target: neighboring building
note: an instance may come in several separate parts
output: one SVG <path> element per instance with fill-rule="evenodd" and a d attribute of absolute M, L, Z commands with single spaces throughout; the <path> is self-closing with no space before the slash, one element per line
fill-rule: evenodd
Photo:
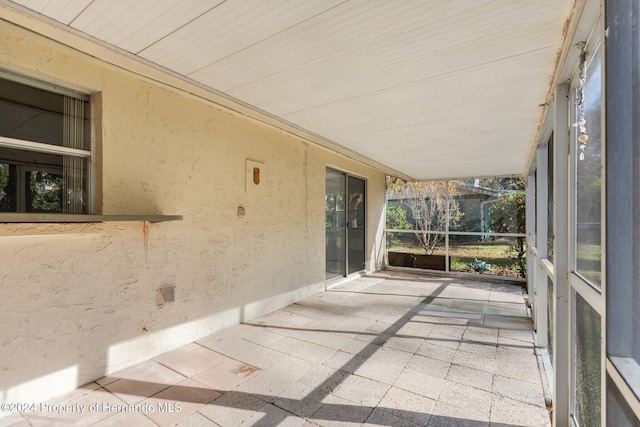
<path fill-rule="evenodd" d="M 455 182 L 455 191 L 450 197 L 456 204 L 457 210 L 460 214 L 456 220 L 456 225 L 450 227 L 450 231 L 479 232 L 492 232 L 491 228 L 490 205 L 498 201 L 502 194 L 508 194 L 517 191 L 512 189 L 495 189 L 482 185 L 481 180 L 477 179 Z M 387 190 L 387 202 L 388 206 L 401 206 L 406 210 L 407 216 L 407 220 L 416 229 L 416 220 L 410 207 L 404 200 L 410 196 L 406 194 L 399 194 L 392 190 Z M 476 236 L 479 238 L 483 236 Z"/>

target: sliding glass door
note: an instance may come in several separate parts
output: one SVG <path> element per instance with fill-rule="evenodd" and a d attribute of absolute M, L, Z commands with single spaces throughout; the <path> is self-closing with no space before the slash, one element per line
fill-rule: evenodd
<path fill-rule="evenodd" d="M 348 249 L 347 264 L 347 275 L 365 270 L 365 181 L 351 176 L 349 176 L 347 189 L 348 201 L 347 242 Z"/>
<path fill-rule="evenodd" d="M 327 169 L 326 176 L 326 196 L 325 200 L 326 210 L 326 218 L 325 222 L 326 230 L 326 280 L 336 277 L 344 277 L 346 274 L 346 214 L 345 206 L 346 194 L 346 175 L 340 172 L 331 169 Z"/>
<path fill-rule="evenodd" d="M 365 181 L 336 170 L 327 168 L 326 175 L 326 195 L 325 199 L 326 213 L 325 223 L 326 231 L 326 280 L 359 272 L 365 270 L 365 239 L 366 231 L 365 227 L 366 219 L 365 212 L 366 200 Z"/>

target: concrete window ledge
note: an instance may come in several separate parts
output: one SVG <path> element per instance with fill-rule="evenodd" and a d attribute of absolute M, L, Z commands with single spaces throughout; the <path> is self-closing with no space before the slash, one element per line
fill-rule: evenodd
<path fill-rule="evenodd" d="M 0 223 L 95 223 L 121 221 L 146 221 L 152 223 L 171 221 L 179 221 L 183 220 L 183 216 L 179 215 L 102 215 L 43 213 L 0 213 Z"/>

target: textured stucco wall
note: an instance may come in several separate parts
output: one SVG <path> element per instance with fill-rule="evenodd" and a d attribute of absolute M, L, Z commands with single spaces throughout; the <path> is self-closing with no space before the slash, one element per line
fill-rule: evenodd
<path fill-rule="evenodd" d="M 367 247 L 370 270 L 381 267 L 384 200 L 384 174 L 266 125 L 107 64 L 4 22 L 0 22 L 0 67 L 94 94 L 99 119 L 97 123 L 99 176 L 96 205 L 104 214 L 182 214 L 185 221 L 151 224 L 146 245 L 142 233 L 142 222 L 116 222 L 97 224 L 0 224 L 0 293 L 2 297 L 0 344 L 0 401 L 23 402 L 44 399 L 192 341 L 220 329 L 277 309 L 324 288 L 325 231 L 324 226 L 325 167 L 329 166 L 366 178 L 368 187 L 368 224 Z M 245 192 L 245 161 L 249 159 L 265 163 L 263 194 Z M 173 283 L 176 287 L 176 302 L 156 308 L 156 287 Z M 239 205 L 247 209 L 244 219 L 236 216 Z"/>

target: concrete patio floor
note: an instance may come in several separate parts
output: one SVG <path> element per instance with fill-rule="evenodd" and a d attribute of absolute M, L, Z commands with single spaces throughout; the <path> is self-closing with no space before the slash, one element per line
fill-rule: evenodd
<path fill-rule="evenodd" d="M 534 350 L 532 330 L 520 287 L 459 279 L 425 277 L 402 272 L 386 271 L 344 283 L 273 313 L 217 333 L 179 349 L 104 378 L 44 404 L 35 411 L 12 415 L 13 426 L 91 425 L 100 426 L 279 426 L 550 426 L 538 364 Z"/>

